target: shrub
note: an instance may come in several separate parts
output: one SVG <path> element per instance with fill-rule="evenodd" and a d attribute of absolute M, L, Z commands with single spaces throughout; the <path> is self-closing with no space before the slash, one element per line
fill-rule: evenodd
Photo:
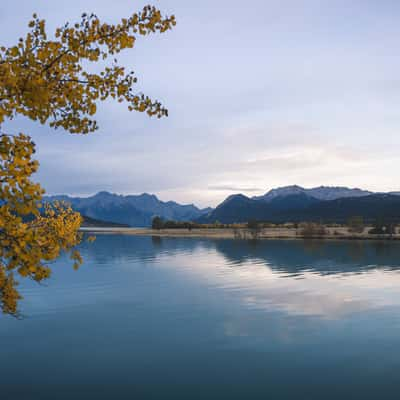
<path fill-rule="evenodd" d="M 157 216 L 153 218 L 152 223 L 152 229 L 159 230 L 163 228 L 164 228 L 164 223 L 162 219 L 158 216 Z"/>
<path fill-rule="evenodd" d="M 300 235 L 304 237 L 308 237 L 321 236 L 326 235 L 327 232 L 324 226 L 321 224 L 310 222 L 306 222 L 308 223 L 302 223 L 300 226 Z"/>
<path fill-rule="evenodd" d="M 262 226 L 258 221 L 254 220 L 250 220 L 247 224 L 247 228 L 253 240 L 254 240 L 258 239 L 262 229 Z"/>
<path fill-rule="evenodd" d="M 381 219 L 377 219 L 379 220 L 376 220 L 373 226 L 374 227 L 367 232 L 370 234 L 378 234 L 382 235 L 383 234 L 387 234 L 392 235 L 396 233 L 396 226 L 394 223 L 385 221 Z"/>
<path fill-rule="evenodd" d="M 352 216 L 348 221 L 348 223 L 349 231 L 355 233 L 362 233 L 364 230 L 364 222 L 363 217 L 359 216 Z"/>
<path fill-rule="evenodd" d="M 245 232 L 242 232 L 240 228 L 236 227 L 233 227 L 233 234 L 235 239 L 244 239 L 245 237 Z"/>

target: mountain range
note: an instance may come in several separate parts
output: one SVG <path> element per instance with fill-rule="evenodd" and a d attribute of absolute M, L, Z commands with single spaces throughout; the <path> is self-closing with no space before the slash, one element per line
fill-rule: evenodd
<path fill-rule="evenodd" d="M 163 202 L 154 195 L 145 193 L 138 195 L 120 195 L 103 191 L 89 197 L 72 197 L 65 195 L 45 197 L 44 201 L 64 200 L 87 218 L 138 227 L 149 227 L 155 215 L 167 220 L 184 221 L 195 221 L 201 223 L 212 223 L 216 221 L 223 223 L 246 222 L 250 220 L 277 222 L 321 221 L 342 223 L 352 216 L 362 216 L 367 221 L 372 221 L 379 218 L 388 218 L 400 222 L 400 192 L 376 193 L 356 188 L 322 186 L 309 189 L 294 185 L 273 189 L 261 196 L 248 197 L 242 194 L 231 195 L 214 209 L 210 208 L 201 209 L 192 204 L 184 205 L 171 201 Z"/>
<path fill-rule="evenodd" d="M 199 218 L 198 222 L 207 223 L 218 221 L 222 223 L 246 222 L 250 220 L 255 220 L 275 222 L 288 222 L 317 221 L 343 223 L 353 216 L 361 216 L 367 221 L 371 221 L 381 218 L 400 222 L 400 197 L 398 192 L 384 193 L 375 193 L 356 188 L 352 189 L 344 187 L 329 187 L 323 186 L 311 189 L 307 189 L 294 185 L 271 190 L 264 195 L 250 198 L 241 194 L 231 195 L 211 212 Z"/>
<path fill-rule="evenodd" d="M 66 195 L 52 196 L 45 197 L 44 200 L 50 202 L 57 200 L 64 201 L 70 204 L 74 210 L 78 211 L 82 214 L 93 219 L 139 227 L 149 227 L 154 216 L 159 216 L 165 219 L 180 221 L 185 221 L 194 220 L 202 216 L 211 212 L 211 208 L 200 209 L 192 204 L 186 205 L 182 205 L 172 201 L 164 202 L 160 200 L 154 195 L 144 193 L 140 195 L 130 195 L 124 196 L 103 191 L 89 197 L 71 197 Z"/>
<path fill-rule="evenodd" d="M 304 194 L 310 197 L 315 198 L 319 200 L 334 200 L 339 198 L 356 197 L 360 197 L 370 195 L 374 193 L 369 191 L 368 191 L 357 188 L 337 187 L 321 186 L 313 188 L 307 189 L 296 185 L 287 186 L 271 190 L 265 194 L 261 196 L 255 196 L 251 199 L 257 200 L 270 201 L 277 197 L 287 196 L 291 195 Z"/>

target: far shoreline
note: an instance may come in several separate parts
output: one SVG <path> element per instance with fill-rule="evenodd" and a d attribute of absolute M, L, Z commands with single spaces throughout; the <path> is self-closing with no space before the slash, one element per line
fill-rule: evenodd
<path fill-rule="evenodd" d="M 400 234 L 367 234 L 370 227 L 365 228 L 363 233 L 357 233 L 349 232 L 348 228 L 342 227 L 326 228 L 327 233 L 322 235 L 302 235 L 299 229 L 278 227 L 274 228 L 262 228 L 256 237 L 252 236 L 251 231 L 246 228 L 232 229 L 234 228 L 204 228 L 182 229 L 162 229 L 158 230 L 149 228 L 121 227 L 83 227 L 79 230 L 85 233 L 98 234 L 111 234 L 141 236 L 147 236 L 179 238 L 202 238 L 225 239 L 248 240 L 286 240 L 290 239 L 297 240 L 313 239 L 324 240 L 383 240 L 387 241 L 400 240 Z"/>

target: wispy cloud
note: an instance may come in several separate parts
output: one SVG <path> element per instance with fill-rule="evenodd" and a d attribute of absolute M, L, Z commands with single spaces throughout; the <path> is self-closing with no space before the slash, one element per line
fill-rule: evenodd
<path fill-rule="evenodd" d="M 208 187 L 209 190 L 218 191 L 222 191 L 241 192 L 258 192 L 263 190 L 262 188 L 246 187 L 237 186 L 231 185 L 213 185 Z"/>
<path fill-rule="evenodd" d="M 38 176 L 49 193 L 67 192 L 81 194 L 106 189 L 123 193 L 148 191 L 181 201 L 215 205 L 231 192 L 263 193 L 272 187 L 295 183 L 304 186 L 339 184 L 364 187 L 371 190 L 399 190 L 397 169 L 400 161 L 397 150 L 400 146 L 399 81 L 400 58 L 394 49 L 398 48 L 400 5 L 393 1 L 369 2 L 337 0 L 322 8 L 316 0 L 254 0 L 244 3 L 205 0 L 194 8 L 190 3 L 177 0 L 155 1 L 165 12 L 177 14 L 177 28 L 161 36 L 141 38 L 135 50 L 121 55 L 121 62 L 136 71 L 139 78 L 138 89 L 162 100 L 170 109 L 170 118 L 158 121 L 126 110 L 124 106 L 108 102 L 98 106 L 99 132 L 85 137 L 55 133 L 45 127 L 19 119 L 8 125 L 13 130 L 31 134 L 38 145 L 37 155 L 41 164 Z M 14 43 L 26 30 L 26 23 L 34 12 L 47 19 L 51 29 L 67 20 L 74 21 L 85 11 L 94 12 L 111 22 L 133 11 L 131 0 L 121 0 L 112 5 L 107 0 L 71 0 L 63 5 L 45 1 L 17 0 L 0 4 L 3 44 Z M 257 10 L 249 20 L 244 18 L 249 8 Z M 133 7 L 139 8 L 147 2 L 138 1 Z"/>

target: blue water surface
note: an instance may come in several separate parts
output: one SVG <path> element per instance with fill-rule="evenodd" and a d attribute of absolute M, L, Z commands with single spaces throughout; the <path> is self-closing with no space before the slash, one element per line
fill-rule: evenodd
<path fill-rule="evenodd" d="M 53 265 L 53 276 L 44 286 L 25 280 L 20 288 L 24 298 L 21 304 L 22 320 L 0 315 L 1 360 L 0 365 L 1 399 L 245 399 L 398 399 L 400 395 L 400 243 L 386 242 L 272 240 L 258 242 L 220 239 L 164 238 L 99 234 L 94 244 L 83 244 L 81 250 L 86 263 L 76 272 L 66 256 Z"/>

